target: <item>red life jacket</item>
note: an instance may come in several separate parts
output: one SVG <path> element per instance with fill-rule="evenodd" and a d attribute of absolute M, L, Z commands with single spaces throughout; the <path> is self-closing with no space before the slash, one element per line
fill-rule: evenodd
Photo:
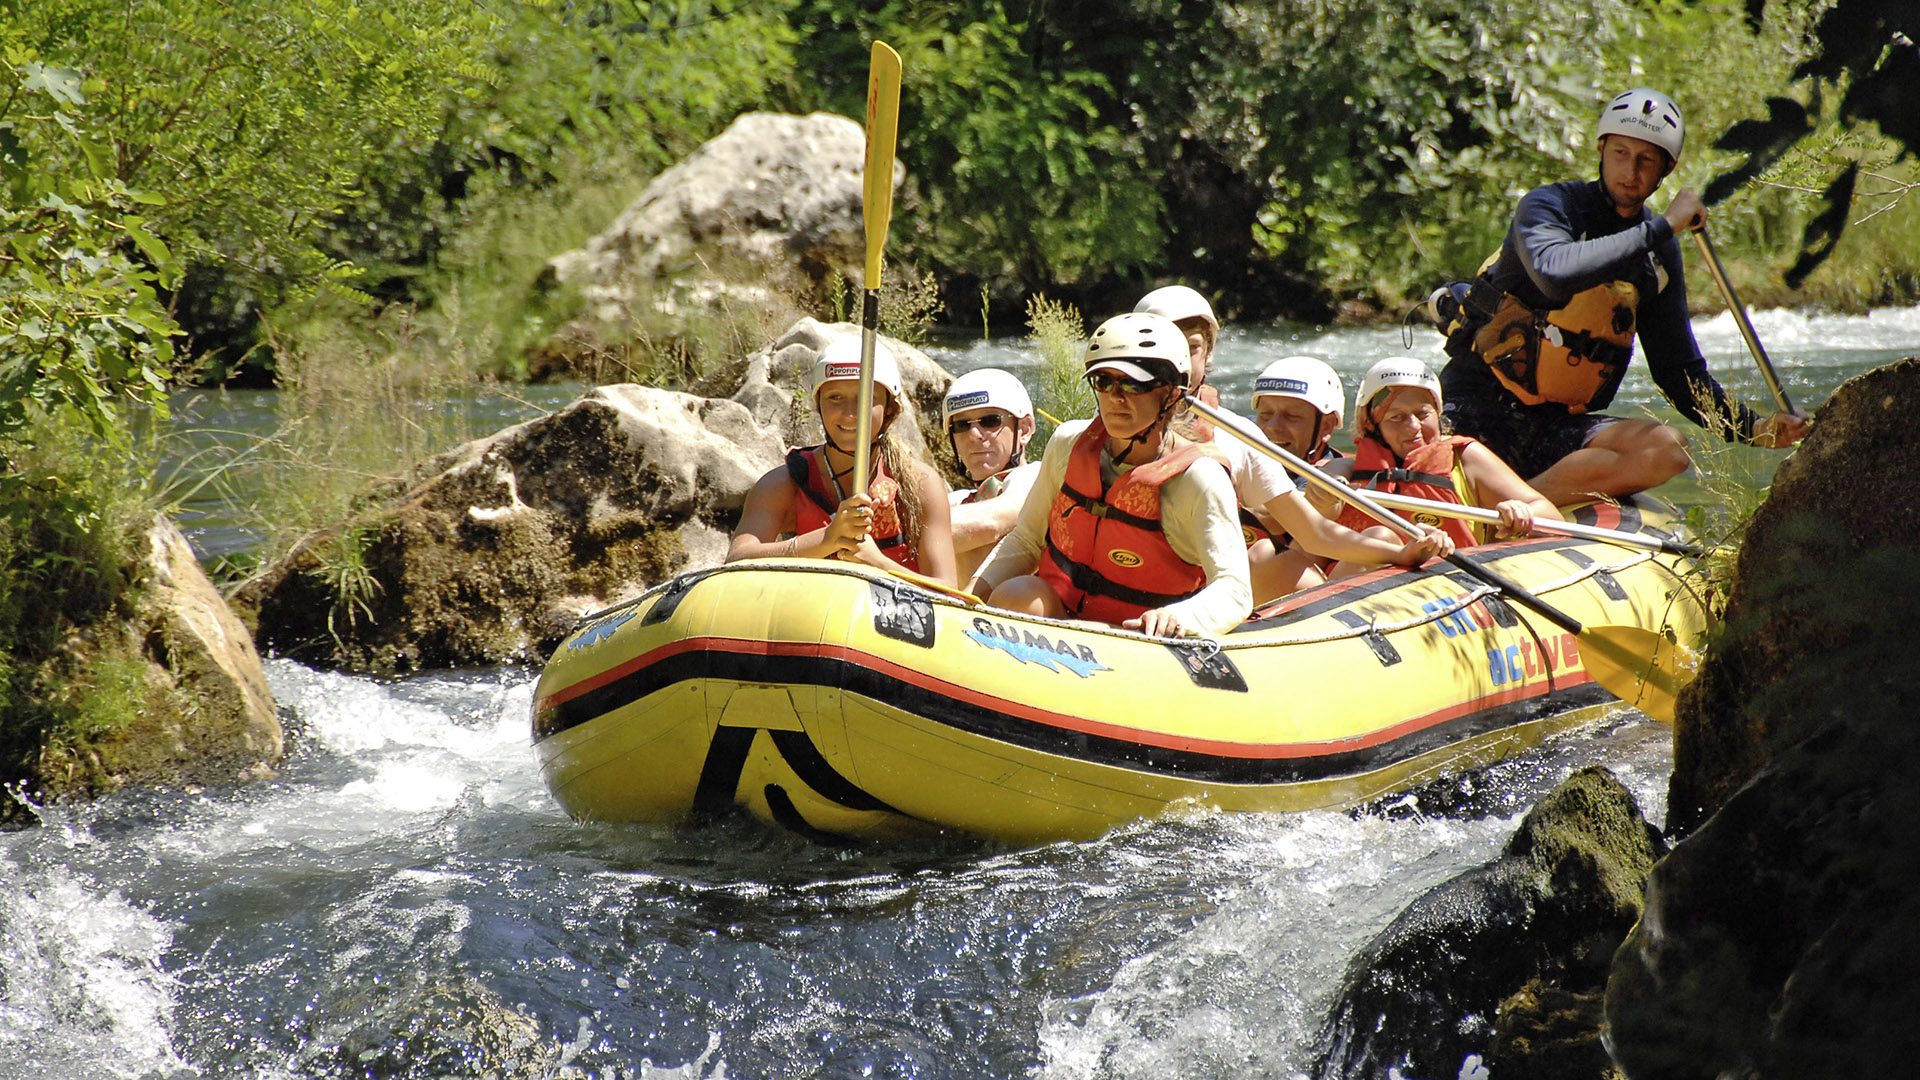
<path fill-rule="evenodd" d="M 1197 446 L 1184 443 L 1173 452 L 1124 473 L 1109 488 L 1102 488 L 1100 458 L 1108 430 L 1097 417 L 1074 443 L 1061 487 L 1051 506 L 1046 554 L 1036 571 L 1075 616 L 1116 624 L 1196 594 L 1207 583 L 1203 569 L 1182 559 L 1167 542 L 1161 527 L 1160 485 L 1184 472 L 1204 455 Z"/>
<path fill-rule="evenodd" d="M 1350 481 L 1358 487 L 1462 505 L 1475 506 L 1461 460 L 1465 447 L 1477 441 L 1464 436 L 1445 436 L 1415 449 L 1404 462 L 1398 460 L 1387 446 L 1372 437 L 1358 438 Z M 1420 511 L 1407 511 L 1402 514 L 1414 523 L 1435 525 L 1450 535 L 1458 547 L 1468 547 L 1484 542 L 1463 520 Z M 1355 532 L 1380 524 L 1355 506 L 1345 505 L 1337 521 Z"/>
<path fill-rule="evenodd" d="M 823 445 L 792 449 L 785 458 L 789 479 L 805 498 L 795 500 L 796 536 L 827 526 L 843 498 L 825 462 Z M 877 473 L 867 490 L 874 502 L 869 535 L 885 555 L 916 573 L 920 569 L 916 552 L 908 546 L 897 506 L 900 485 L 886 470 L 884 462 L 876 456 L 873 461 Z"/>

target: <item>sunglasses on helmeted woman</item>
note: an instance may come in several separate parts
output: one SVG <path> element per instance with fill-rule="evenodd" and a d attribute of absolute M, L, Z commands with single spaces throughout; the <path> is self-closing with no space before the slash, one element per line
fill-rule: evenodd
<path fill-rule="evenodd" d="M 948 425 L 949 434 L 957 436 L 966 432 L 976 424 L 985 433 L 990 435 L 997 432 L 1012 419 L 1008 416 L 997 414 L 990 414 L 986 416 L 973 419 L 951 421 Z"/>
<path fill-rule="evenodd" d="M 1165 380 L 1155 380 L 1144 382 L 1129 378 L 1100 372 L 1088 374 L 1085 378 L 1096 393 L 1112 393 L 1117 392 L 1130 395 L 1144 394 L 1152 390 L 1166 385 Z"/>

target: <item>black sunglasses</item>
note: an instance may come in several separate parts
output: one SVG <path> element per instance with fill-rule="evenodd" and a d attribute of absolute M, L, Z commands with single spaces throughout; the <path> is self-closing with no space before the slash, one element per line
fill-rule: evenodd
<path fill-rule="evenodd" d="M 984 433 L 991 434 L 996 433 L 1009 423 L 1012 418 L 1001 414 L 990 414 L 983 417 L 967 420 L 953 420 L 948 425 L 949 434 L 956 436 L 964 433 L 977 424 Z"/>
<path fill-rule="evenodd" d="M 1086 374 L 1086 380 L 1096 393 L 1121 393 L 1129 395 L 1145 394 L 1157 388 L 1167 385 L 1164 380 L 1155 380 L 1144 382 L 1121 376 L 1113 375 L 1102 372 Z"/>

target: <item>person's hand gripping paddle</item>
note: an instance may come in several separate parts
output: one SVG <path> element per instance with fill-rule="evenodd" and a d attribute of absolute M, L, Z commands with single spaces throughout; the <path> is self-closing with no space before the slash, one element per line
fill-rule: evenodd
<path fill-rule="evenodd" d="M 1643 627 L 1626 625 L 1585 625 L 1518 585 L 1459 552 L 1446 560 L 1576 636 L 1586 670 L 1594 681 L 1629 705 L 1660 721 L 1672 722 L 1677 690 L 1694 676 L 1697 660 L 1694 653 Z M 1411 540 L 1420 536 L 1419 530 L 1363 493 L 1339 481 L 1290 452 L 1269 442 L 1260 431 L 1242 428 L 1240 418 L 1211 407 L 1189 394 L 1186 401 L 1217 425 L 1334 496 L 1354 506 Z"/>

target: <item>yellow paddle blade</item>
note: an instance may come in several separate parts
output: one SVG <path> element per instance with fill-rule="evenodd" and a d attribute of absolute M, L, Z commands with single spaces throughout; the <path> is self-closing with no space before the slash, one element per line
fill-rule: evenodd
<path fill-rule="evenodd" d="M 866 253 L 864 287 L 876 291 L 881 286 L 881 264 L 890 222 L 902 68 L 898 54 L 887 44 L 875 40 L 871 53 L 866 122 L 866 154 L 863 179 L 863 201 Z"/>
<path fill-rule="evenodd" d="M 1585 626 L 1577 638 L 1586 670 L 1594 680 L 1625 703 L 1662 722 L 1673 722 L 1677 693 L 1698 674 L 1699 655 L 1653 631 L 1640 627 L 1618 625 L 1596 626 Z"/>

